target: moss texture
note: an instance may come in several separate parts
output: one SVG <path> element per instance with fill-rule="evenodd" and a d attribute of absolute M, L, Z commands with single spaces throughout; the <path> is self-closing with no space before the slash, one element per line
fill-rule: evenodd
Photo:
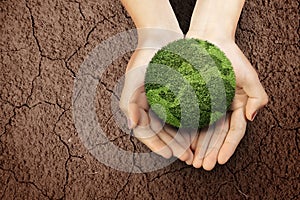
<path fill-rule="evenodd" d="M 176 127 L 189 128 L 202 128 L 213 123 L 223 116 L 229 108 L 234 96 L 236 83 L 233 69 L 231 63 L 222 51 L 217 47 L 209 42 L 196 39 L 182 39 L 173 42 L 164 47 L 155 54 L 148 66 L 145 78 L 145 89 L 148 102 L 154 112 L 167 123 Z"/>

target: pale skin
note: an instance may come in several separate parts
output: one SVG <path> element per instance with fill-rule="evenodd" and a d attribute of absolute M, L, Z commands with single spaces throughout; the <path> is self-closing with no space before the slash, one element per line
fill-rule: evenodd
<path fill-rule="evenodd" d="M 197 131 L 182 131 L 177 134 L 177 130 L 169 126 L 165 125 L 150 112 L 143 86 L 145 68 L 157 50 L 168 43 L 178 39 L 185 38 L 181 30 L 174 13 L 168 0 L 121 0 L 124 6 L 131 16 L 138 30 L 139 41 L 137 49 L 132 56 L 127 66 L 125 83 L 120 102 L 120 107 L 126 115 L 129 123 L 129 128 L 133 129 L 134 135 L 153 151 L 166 158 L 173 156 L 177 157 L 188 164 L 198 168 L 202 167 L 206 170 L 212 170 L 218 161 L 219 164 L 225 164 L 233 154 L 240 141 L 244 135 L 248 121 L 253 121 L 258 110 L 264 106 L 268 101 L 268 97 L 258 78 L 257 73 L 234 41 L 235 32 L 241 11 L 244 4 L 244 0 L 205 0 L 197 1 L 192 17 L 190 28 L 185 37 L 188 38 L 196 38 L 208 41 L 216 45 L 223 51 L 230 60 L 235 71 L 237 84 L 235 96 L 230 111 L 221 119 L 213 125 L 208 128 Z M 153 48 L 148 48 L 151 43 Z"/>

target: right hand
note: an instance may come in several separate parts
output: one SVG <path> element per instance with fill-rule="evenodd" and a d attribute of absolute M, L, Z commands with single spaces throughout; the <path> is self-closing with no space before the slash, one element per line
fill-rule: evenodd
<path fill-rule="evenodd" d="M 205 129 L 201 130 L 198 136 L 198 140 L 193 142 L 191 146 L 195 150 L 193 166 L 197 168 L 203 166 L 204 169 L 209 170 L 213 169 L 217 161 L 220 164 L 225 164 L 233 154 L 245 133 L 248 121 L 253 121 L 259 109 L 268 103 L 268 97 L 258 77 L 257 73 L 249 61 L 234 41 L 230 39 L 220 40 L 213 38 L 210 34 L 198 36 L 197 33 L 188 32 L 187 38 L 196 38 L 209 41 L 219 47 L 225 54 L 231 62 L 236 76 L 236 87 L 235 96 L 231 105 L 231 111 L 217 122 L 210 126 L 210 129 Z"/>

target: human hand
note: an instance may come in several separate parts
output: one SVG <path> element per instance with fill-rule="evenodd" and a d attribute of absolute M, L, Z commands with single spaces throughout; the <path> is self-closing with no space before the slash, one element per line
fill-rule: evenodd
<path fill-rule="evenodd" d="M 186 37 L 189 38 L 196 38 L 209 41 L 219 47 L 231 61 L 236 77 L 236 87 L 235 96 L 231 105 L 231 111 L 215 123 L 209 127 L 200 131 L 198 134 L 198 139 L 193 141 L 192 149 L 195 150 L 193 163 L 193 167 L 200 168 L 202 165 L 204 169 L 209 170 L 213 169 L 217 161 L 220 165 L 226 163 L 233 154 L 240 141 L 243 137 L 245 133 L 247 122 L 247 120 L 253 121 L 259 109 L 268 103 L 268 97 L 264 89 L 259 80 L 256 72 L 248 60 L 232 39 L 217 39 L 209 36 L 201 35 L 199 36 L 197 33 L 189 32 Z"/>
<path fill-rule="evenodd" d="M 138 46 L 136 50 L 133 54 L 128 64 L 125 77 L 125 82 L 120 101 L 120 106 L 127 117 L 129 124 L 129 128 L 133 130 L 135 137 L 145 144 L 153 151 L 167 158 L 171 157 L 173 155 L 190 164 L 192 163 L 193 157 L 192 151 L 190 150 L 189 145 L 181 134 L 176 134 L 174 135 L 170 128 L 162 123 L 151 111 L 147 102 L 144 89 L 144 80 L 146 68 L 151 59 L 157 50 L 166 45 L 166 44 L 175 40 L 183 38 L 183 34 L 180 28 L 175 15 L 168 0 L 146 0 L 142 1 L 128 0 L 121 0 L 123 5 L 129 13 L 137 28 L 138 34 Z"/>
<path fill-rule="evenodd" d="M 170 158 L 171 156 L 175 156 L 189 164 L 191 164 L 193 159 L 193 154 L 189 146 L 189 141 L 180 133 L 176 134 L 170 126 L 163 124 L 162 120 L 158 119 L 149 107 L 145 93 L 144 86 L 144 79 L 147 65 L 158 49 L 170 42 L 184 37 L 182 33 L 176 33 L 166 30 L 144 29 L 142 34 L 140 30 L 138 47 L 132 56 L 128 64 L 125 77 L 125 82 L 120 101 L 120 107 L 127 117 L 128 121 L 128 125 L 130 129 L 133 129 L 134 136 L 147 146 L 154 152 L 166 158 Z M 151 37 L 148 36 L 151 31 Z"/>
<path fill-rule="evenodd" d="M 205 170 L 212 170 L 218 160 L 219 164 L 225 164 L 232 155 L 245 133 L 247 120 L 253 121 L 258 109 L 264 106 L 268 101 L 268 97 L 259 80 L 256 72 L 246 57 L 235 43 L 235 33 L 237 25 L 245 0 L 229 0 L 225 2 L 222 0 L 204 0 L 196 2 L 195 8 L 192 17 L 189 30 L 185 38 L 196 38 L 209 41 L 219 47 L 231 61 L 236 77 L 236 87 L 235 96 L 231 105 L 231 111 L 215 123 L 206 129 L 202 129 L 199 133 L 193 133 L 198 135 L 198 138 L 193 140 L 191 148 L 194 152 L 193 166 L 197 168 L 202 166 Z"/>

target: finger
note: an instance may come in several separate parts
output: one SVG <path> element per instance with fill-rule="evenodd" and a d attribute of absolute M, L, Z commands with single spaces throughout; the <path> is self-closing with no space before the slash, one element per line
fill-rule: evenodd
<path fill-rule="evenodd" d="M 243 86 L 244 91 L 245 91 L 249 98 L 248 98 L 246 106 L 246 115 L 248 120 L 253 121 L 257 113 L 257 111 L 265 105 L 267 104 L 268 100 L 268 96 L 265 91 L 262 85 L 257 76 L 258 75 L 252 76 L 246 76 L 248 77 Z"/>
<path fill-rule="evenodd" d="M 139 107 L 144 109 L 147 110 L 149 110 L 146 108 L 149 108 L 145 91 L 144 86 L 140 86 L 140 87 L 136 89 L 131 97 L 129 102 L 133 102 L 139 105 Z"/>
<path fill-rule="evenodd" d="M 243 108 L 241 108 L 234 111 L 233 112 L 231 116 L 229 125 L 230 127 L 225 140 L 219 152 L 218 157 L 218 162 L 219 164 L 223 164 L 227 162 L 228 160 L 233 154 L 236 148 L 243 137 L 245 133 L 246 130 L 247 120 L 245 117 L 245 113 Z"/>
<path fill-rule="evenodd" d="M 127 114 L 128 126 L 129 129 L 137 128 L 136 127 L 139 122 L 140 118 L 140 110 L 139 106 L 135 103 L 129 103 Z"/>
<path fill-rule="evenodd" d="M 191 129 L 190 135 L 191 133 L 191 150 L 194 151 L 196 150 L 197 142 L 199 134 L 198 135 L 198 130 L 196 129 L 192 130 Z"/>
<path fill-rule="evenodd" d="M 185 145 L 188 147 L 186 148 L 182 143 L 186 142 L 183 137 L 179 134 L 178 133 L 176 138 L 176 131 L 175 134 L 171 134 L 165 131 L 165 129 L 163 129 L 163 125 L 162 123 L 155 114 L 151 111 L 149 112 L 150 122 L 150 126 L 153 131 L 158 134 L 158 138 L 159 137 L 170 147 L 172 151 L 174 156 L 178 157 L 180 160 L 185 161 L 190 165 L 193 159 L 191 154 L 193 153 L 188 151 L 189 147 L 188 145 Z M 186 150 L 186 152 L 183 151 Z M 177 138 L 178 140 L 175 139 Z M 179 143 L 178 141 L 179 139 Z"/>
<path fill-rule="evenodd" d="M 186 164 L 191 165 L 193 161 L 194 157 L 193 151 L 195 150 L 193 148 L 192 150 L 191 144 L 192 140 L 195 144 L 194 144 L 196 147 L 198 135 L 198 130 L 190 129 L 181 129 L 177 130 L 173 127 L 168 125 L 165 125 L 164 128 L 179 144 L 187 150 L 191 152 L 192 152 L 192 157 L 186 163 Z"/>
<path fill-rule="evenodd" d="M 140 116 L 138 124 L 134 129 L 135 135 L 138 138 L 149 138 L 154 136 L 156 134 L 152 131 L 148 131 L 152 129 L 150 129 L 150 120 L 148 114 L 145 110 L 141 109 L 139 109 Z"/>
<path fill-rule="evenodd" d="M 136 103 L 139 96 L 137 95 L 144 91 L 144 81 L 141 77 L 143 74 L 141 67 L 137 67 L 133 69 L 132 69 L 127 72 L 126 73 L 125 77 L 125 81 L 121 96 L 120 102 L 120 106 L 123 111 L 127 116 L 128 106 L 130 102 Z"/>
<path fill-rule="evenodd" d="M 191 165 L 193 162 L 194 156 L 193 152 L 190 147 L 190 141 L 189 143 L 187 139 L 190 138 L 188 134 L 189 133 L 182 133 L 178 131 L 178 132 L 171 131 L 173 132 L 171 133 L 167 131 L 167 133 L 171 135 L 173 138 L 174 139 L 176 140 L 178 144 L 184 148 L 189 155 L 189 157 L 186 161 L 187 166 L 188 165 Z"/>
<path fill-rule="evenodd" d="M 140 116 L 140 109 L 142 109 L 146 110 L 147 107 L 147 100 L 145 94 L 143 97 L 142 93 L 144 92 L 144 87 L 142 86 L 138 88 L 137 88 L 130 99 L 128 108 L 127 112 L 128 124 L 129 129 L 135 128 L 139 122 Z M 146 102 L 146 103 L 140 103 L 142 102 Z M 149 120 L 147 123 L 149 124 Z"/>
<path fill-rule="evenodd" d="M 171 149 L 173 153 L 173 155 L 180 159 L 180 160 L 191 164 L 193 159 L 193 155 L 190 149 L 189 148 L 187 149 L 183 148 L 176 140 L 163 129 L 162 131 L 161 131 L 157 134 L 161 140 L 163 140 Z"/>
<path fill-rule="evenodd" d="M 147 114 L 144 110 L 140 109 L 141 114 L 140 123 L 133 131 L 134 131 L 134 136 L 147 146 L 149 149 L 158 154 L 164 157 L 165 158 L 169 158 L 173 156 L 172 151 L 164 141 L 160 139 L 156 133 L 150 128 L 148 115 Z"/>
<path fill-rule="evenodd" d="M 190 128 L 179 128 L 178 131 L 180 134 L 178 135 L 181 135 L 184 139 L 186 142 L 186 143 L 190 149 L 190 147 L 192 142 L 191 132 L 192 132 Z"/>
<path fill-rule="evenodd" d="M 156 115 L 152 110 L 149 110 L 150 126 L 152 130 L 156 133 L 160 132 L 163 128 L 163 124 L 162 122 Z"/>
<path fill-rule="evenodd" d="M 140 116 L 140 105 L 136 103 L 136 100 L 134 99 L 135 98 L 137 92 L 136 91 L 131 100 L 132 101 L 126 101 L 125 97 L 123 95 L 121 98 L 120 103 L 120 107 L 122 111 L 123 111 L 126 116 L 128 123 L 128 128 L 131 129 L 135 128 L 137 126 Z"/>
<path fill-rule="evenodd" d="M 181 133 L 178 129 L 174 129 L 176 128 L 169 126 L 171 125 L 165 125 L 164 128 L 164 130 L 176 140 L 183 148 L 188 149 L 190 146 L 189 137 L 187 140 L 187 136 L 185 137 L 182 135 L 187 133 Z"/>
<path fill-rule="evenodd" d="M 189 159 L 185 160 L 188 165 L 191 165 L 193 160 L 193 153 L 190 148 L 190 138 L 186 136 L 187 137 L 182 136 L 186 134 L 187 135 L 190 133 L 186 132 L 183 133 L 179 131 L 181 130 L 175 129 L 175 128 L 168 125 L 165 125 L 164 128 L 165 131 L 184 149 L 188 152 L 189 156 Z"/>
<path fill-rule="evenodd" d="M 151 137 L 143 138 L 139 138 L 137 137 L 139 140 L 140 141 L 146 145 L 149 149 L 155 153 L 156 153 L 167 159 L 171 158 L 173 155 L 171 148 L 160 138 L 149 128 L 147 131 L 148 131 L 147 135 L 152 135 Z M 134 135 L 136 135 L 136 130 L 134 130 Z M 144 130 L 144 134 L 146 131 L 147 130 Z"/>
<path fill-rule="evenodd" d="M 142 138 L 145 139 L 152 137 L 156 135 L 156 131 L 155 133 L 151 128 L 150 123 L 150 117 L 148 112 L 142 109 L 139 109 L 140 117 L 137 125 L 134 130 L 135 130 L 135 136 L 140 139 Z M 152 131 L 149 131 L 150 130 Z"/>
<path fill-rule="evenodd" d="M 188 145 L 184 148 L 190 148 L 191 144 L 191 133 L 190 135 L 191 131 L 189 129 L 185 129 L 181 128 L 178 130 L 180 136 L 181 135 L 183 137 L 186 142 L 185 145 Z"/>
<path fill-rule="evenodd" d="M 149 108 L 150 108 L 147 100 L 146 93 L 144 92 L 140 92 L 138 97 L 136 98 L 136 102 L 140 108 L 144 109 L 145 110 L 149 110 Z"/>
<path fill-rule="evenodd" d="M 120 102 L 120 107 L 126 116 L 128 121 L 128 127 L 130 128 L 134 128 L 137 124 L 137 119 L 139 118 L 137 108 L 140 107 L 145 108 L 148 106 L 143 103 L 142 105 L 140 101 L 139 101 L 141 94 L 144 90 L 144 81 L 142 77 L 144 73 L 144 71 L 143 67 L 137 67 L 135 68 L 130 70 L 126 72 L 126 76 L 123 90 L 122 91 Z M 144 96 L 146 103 L 147 101 L 145 95 Z M 135 81 L 130 81 L 130 80 L 134 80 Z"/>
<path fill-rule="evenodd" d="M 219 120 L 216 123 L 215 129 L 212 137 L 206 152 L 205 157 L 202 164 L 204 169 L 210 171 L 208 170 L 212 170 L 215 166 L 217 162 L 217 159 L 219 151 L 223 143 L 229 128 L 229 120 L 230 114 L 227 114 L 224 116 Z"/>
<path fill-rule="evenodd" d="M 198 137 L 196 148 L 194 156 L 193 165 L 196 168 L 200 168 L 202 165 L 205 154 L 212 136 L 213 132 L 214 132 L 215 124 L 214 124 L 206 128 L 202 129 Z"/>

